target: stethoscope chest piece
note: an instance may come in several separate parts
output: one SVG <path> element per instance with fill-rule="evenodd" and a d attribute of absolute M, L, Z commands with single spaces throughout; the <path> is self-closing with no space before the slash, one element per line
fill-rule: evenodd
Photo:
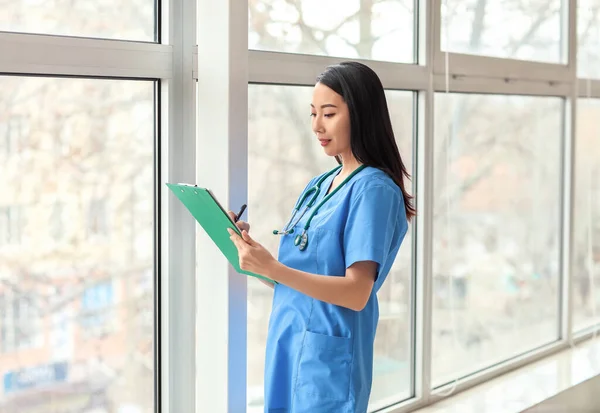
<path fill-rule="evenodd" d="M 294 240 L 294 245 L 299 247 L 301 251 L 305 250 L 308 245 L 308 236 L 306 232 L 304 232 L 301 234 L 296 236 Z"/>

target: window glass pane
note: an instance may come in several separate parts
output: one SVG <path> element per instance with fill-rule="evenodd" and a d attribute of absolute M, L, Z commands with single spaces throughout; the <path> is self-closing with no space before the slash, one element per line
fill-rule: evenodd
<path fill-rule="evenodd" d="M 566 51 L 561 51 L 561 19 L 566 10 L 567 2 L 560 0 L 529 0 L 525 1 L 499 0 L 473 0 L 453 1 L 443 0 L 442 5 L 441 34 L 441 50 L 467 54 L 556 63 L 561 63 L 566 57 Z"/>
<path fill-rule="evenodd" d="M 153 217 L 154 165 L 154 82 L 0 76 L 0 157 L 2 164 L 0 200 L 0 412 L 110 412 L 153 413 L 154 365 L 153 337 L 154 291 L 153 285 L 154 227 Z"/>
<path fill-rule="evenodd" d="M 113 0 L 91 1 L 53 0 L 0 0 L 0 31 L 34 33 L 83 37 L 104 38 L 155 42 L 155 0 L 127 0 L 123 1 Z"/>
<path fill-rule="evenodd" d="M 600 115 L 600 99 L 579 99 L 577 109 L 577 131 L 575 173 L 574 232 L 573 266 L 574 270 L 572 275 L 573 325 L 574 331 L 582 330 L 600 321 L 600 144 L 600 125 L 597 120 Z"/>
<path fill-rule="evenodd" d="M 249 48 L 261 50 L 367 59 L 411 63 L 415 63 L 414 54 L 414 0 L 291 0 L 250 0 L 249 4 Z"/>
<path fill-rule="evenodd" d="M 578 26 L 578 34 L 577 65 L 578 77 L 585 78 L 600 78 L 600 56 L 598 52 L 600 49 L 600 0 L 577 0 Z"/>
<path fill-rule="evenodd" d="M 325 155 L 311 130 L 310 105 L 312 98 L 312 87 L 249 85 L 249 201 L 248 212 L 254 238 L 265 246 L 276 256 L 280 237 L 272 235 L 273 229 L 279 229 L 287 221 L 298 196 L 311 178 L 336 166 L 335 160 Z M 409 232 L 405 239 L 390 274 L 378 295 L 380 316 L 374 351 L 374 373 L 371 397 L 371 407 L 404 399 L 411 394 L 411 280 L 411 237 Z M 248 287 L 248 412 L 263 412 L 263 375 L 267 329 L 271 308 L 272 290 L 256 280 L 249 280 Z M 399 148 L 410 172 L 412 166 L 412 96 L 410 92 L 388 91 L 386 95 Z"/>
<path fill-rule="evenodd" d="M 433 272 L 432 376 L 434 387 L 557 340 L 559 327 L 560 185 L 563 103 L 557 98 L 482 95 L 436 94 L 435 121 Z"/>

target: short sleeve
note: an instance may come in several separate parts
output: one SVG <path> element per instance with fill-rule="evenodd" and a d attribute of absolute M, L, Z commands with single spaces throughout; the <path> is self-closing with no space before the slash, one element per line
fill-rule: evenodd
<path fill-rule="evenodd" d="M 402 204 L 398 193 L 388 186 L 384 185 L 378 185 L 365 188 L 351 203 L 344 231 L 343 242 L 346 268 L 359 261 L 375 261 L 378 265 L 376 280 L 379 276 L 379 272 L 391 248 L 396 230 Z"/>

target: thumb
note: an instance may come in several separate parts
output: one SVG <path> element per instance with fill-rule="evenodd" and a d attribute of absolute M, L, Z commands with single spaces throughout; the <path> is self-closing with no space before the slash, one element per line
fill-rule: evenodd
<path fill-rule="evenodd" d="M 254 245 L 255 243 L 253 239 L 250 236 L 246 230 L 243 230 L 242 233 L 242 237 L 244 241 L 251 245 Z"/>

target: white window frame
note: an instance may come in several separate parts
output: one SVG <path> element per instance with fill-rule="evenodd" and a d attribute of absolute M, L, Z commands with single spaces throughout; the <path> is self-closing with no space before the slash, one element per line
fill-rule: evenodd
<path fill-rule="evenodd" d="M 196 173 L 197 182 L 212 189 L 223 205 L 241 205 L 247 202 L 248 132 L 248 64 L 247 60 L 248 34 L 247 24 L 248 14 L 247 3 L 237 0 L 198 0 L 197 20 L 198 34 L 197 63 L 198 83 L 198 132 L 196 158 L 197 162 Z M 246 408 L 246 322 L 247 279 L 236 272 L 202 231 L 198 231 L 198 239 L 196 280 L 197 284 L 198 343 L 196 356 L 198 369 L 196 388 L 198 400 L 196 412 L 243 412 Z"/>

